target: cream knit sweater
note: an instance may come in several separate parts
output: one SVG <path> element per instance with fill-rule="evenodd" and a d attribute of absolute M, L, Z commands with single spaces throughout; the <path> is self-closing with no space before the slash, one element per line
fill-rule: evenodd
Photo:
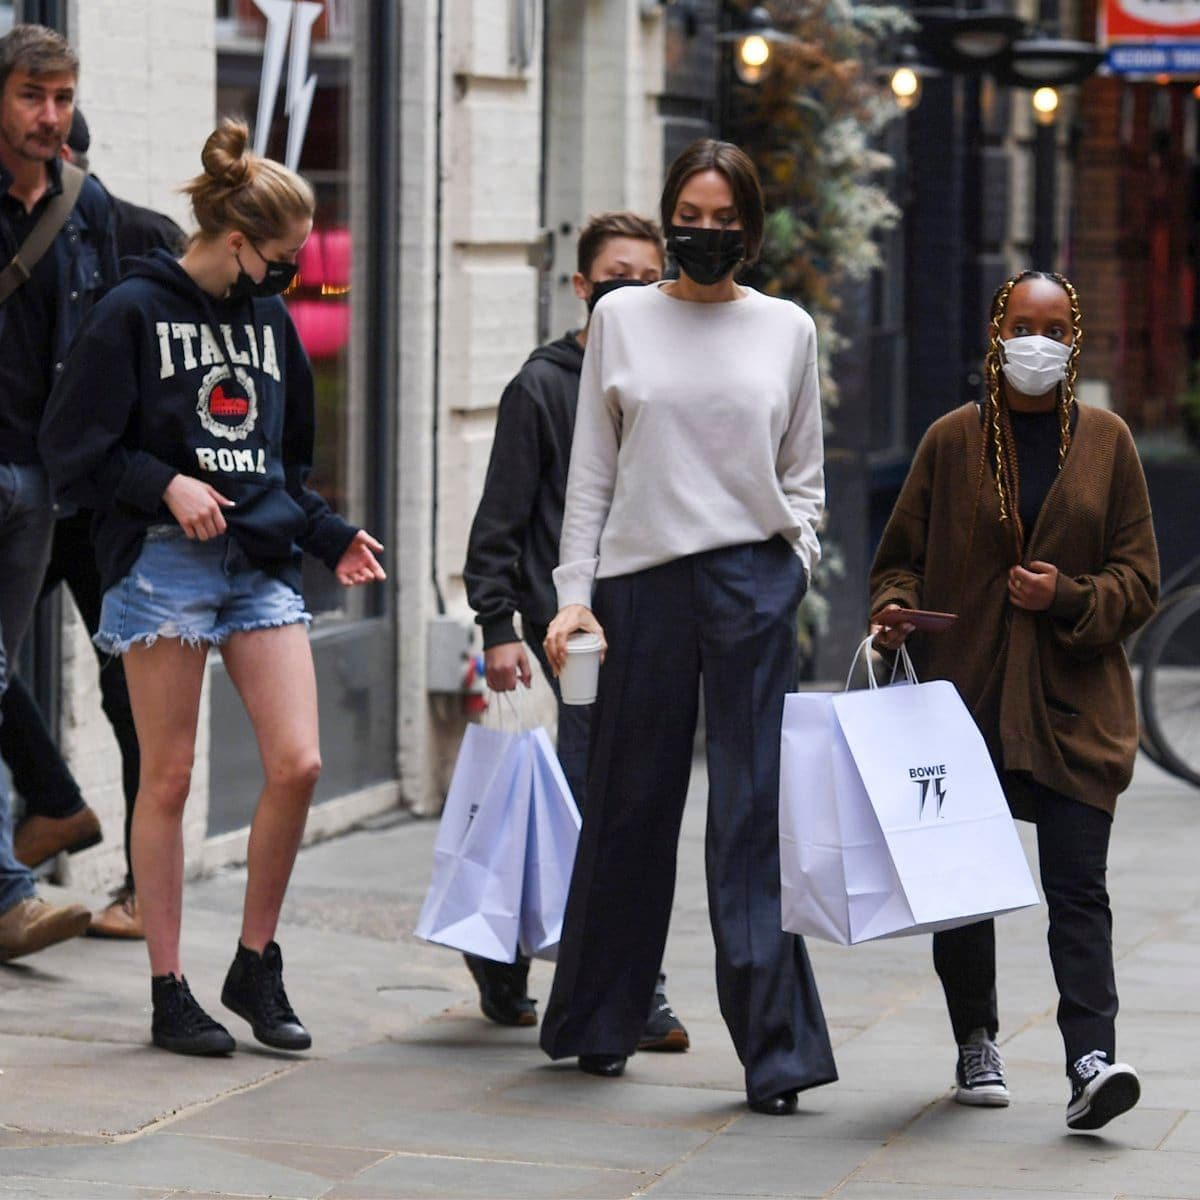
<path fill-rule="evenodd" d="M 633 572 L 707 550 L 783 536 L 793 545 L 809 575 L 821 556 L 816 528 L 824 506 L 823 453 L 815 329 L 811 317 L 795 304 L 745 288 L 740 300 L 711 304 L 680 301 L 656 286 L 621 289 L 604 298 L 593 314 L 583 366 L 566 496 L 559 565 L 554 573 L 559 605 L 590 604 L 594 580 Z"/>

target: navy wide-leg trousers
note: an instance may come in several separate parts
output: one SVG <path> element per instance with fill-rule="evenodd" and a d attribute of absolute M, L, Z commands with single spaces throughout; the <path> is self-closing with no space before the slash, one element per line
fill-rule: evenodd
<path fill-rule="evenodd" d="M 803 566 L 782 537 L 770 541 L 703 552 L 633 574 L 598 580 L 593 607 L 610 643 L 592 721 L 587 800 L 552 991 L 542 1025 L 541 1046 L 553 1058 L 584 1054 L 630 1055 L 636 1049 L 662 960 L 674 893 L 677 843 L 689 778 L 701 680 L 704 690 L 709 791 L 706 868 L 720 1007 L 745 1071 L 747 1097 L 753 1101 L 834 1081 L 837 1075 L 822 1009 L 803 941 L 781 929 L 778 818 L 780 732 L 784 695 L 796 682 L 796 609 L 806 584 Z"/>

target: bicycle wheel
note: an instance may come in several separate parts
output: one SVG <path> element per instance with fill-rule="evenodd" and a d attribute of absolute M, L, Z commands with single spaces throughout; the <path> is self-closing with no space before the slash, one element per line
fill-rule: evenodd
<path fill-rule="evenodd" d="M 1145 717 L 1145 706 L 1142 699 L 1141 681 L 1148 647 L 1154 639 L 1154 633 L 1165 613 L 1187 594 L 1185 590 L 1161 596 L 1158 609 L 1149 621 L 1126 641 L 1126 653 L 1135 677 L 1139 704 L 1139 747 L 1156 765 L 1165 770 L 1172 770 L 1164 763 L 1162 750 L 1155 741 Z"/>
<path fill-rule="evenodd" d="M 1196 786 L 1200 786 L 1200 585 L 1186 590 L 1156 617 L 1145 639 L 1140 694 L 1143 719 L 1147 735 L 1157 750 L 1160 765 Z"/>

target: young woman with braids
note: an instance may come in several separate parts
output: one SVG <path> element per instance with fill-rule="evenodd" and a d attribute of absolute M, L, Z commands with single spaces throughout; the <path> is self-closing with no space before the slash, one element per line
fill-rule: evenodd
<path fill-rule="evenodd" d="M 1060 997 L 1058 1014 L 1071 1090 L 1066 1122 L 1072 1129 L 1096 1129 L 1137 1102 L 1140 1088 L 1135 1070 L 1115 1060 L 1116 995 L 1106 874 L 1107 849 L 1116 797 L 1130 781 L 1139 736 L 1131 680 L 1121 643 L 1153 614 L 1158 594 L 1158 560 L 1144 478 L 1129 430 L 1114 413 L 1077 405 L 1073 387 L 1084 333 L 1075 288 L 1062 275 L 1026 271 L 1005 282 L 992 301 L 984 402 L 965 405 L 935 421 L 920 445 L 876 555 L 870 578 L 872 625 L 878 645 L 895 650 L 906 638 L 920 678 L 954 681 L 986 738 L 1014 815 L 1037 823 L 1039 869 L 1048 907 L 1050 956 Z M 990 920 L 933 935 L 933 953 L 958 1047 L 955 1099 L 966 1105 L 1005 1106 L 1010 1100 L 998 1049 L 994 925 Z M 894 606 L 958 612 L 953 629 L 936 635 L 879 626 L 878 613 Z"/>

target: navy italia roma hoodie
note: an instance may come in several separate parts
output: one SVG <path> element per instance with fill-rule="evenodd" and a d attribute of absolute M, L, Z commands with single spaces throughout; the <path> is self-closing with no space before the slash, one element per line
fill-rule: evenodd
<path fill-rule="evenodd" d="M 165 250 L 126 263 L 127 275 L 86 317 L 46 406 L 38 446 L 57 499 L 95 511 L 93 537 L 103 588 L 112 587 L 132 569 L 149 525 L 175 522 L 162 495 L 176 473 L 202 479 L 235 504 L 223 510 L 229 533 L 252 562 L 300 592 L 300 551 L 308 551 L 333 569 L 357 530 L 333 512 L 322 497 L 306 487 L 315 435 L 312 369 L 285 306 L 279 298 L 221 301 L 206 294 Z"/>
<path fill-rule="evenodd" d="M 584 352 L 574 333 L 570 333 L 534 351 L 502 394 L 484 489 L 470 533 L 464 576 L 468 600 L 482 629 L 484 648 L 517 641 L 513 613 L 520 610 L 528 629 L 546 627 L 559 608 L 551 573 L 557 564 L 568 470 Z"/>

